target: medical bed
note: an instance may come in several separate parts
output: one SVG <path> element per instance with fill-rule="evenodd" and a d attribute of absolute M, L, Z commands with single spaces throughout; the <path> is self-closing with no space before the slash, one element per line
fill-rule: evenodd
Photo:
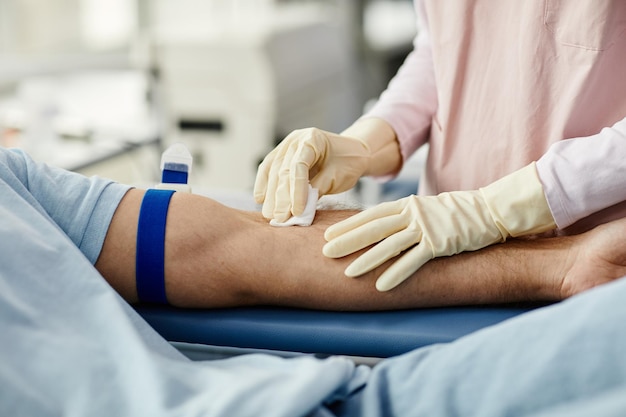
<path fill-rule="evenodd" d="M 204 310 L 180 309 L 172 307 L 144 305 L 135 307 L 147 322 L 168 341 L 199 345 L 288 352 L 311 353 L 321 355 L 343 355 L 361 357 L 383 358 L 398 355 L 420 347 L 437 343 L 450 342 L 460 337 L 526 312 L 535 307 L 529 306 L 494 306 L 437 308 L 373 312 L 336 312 L 270 307 Z"/>

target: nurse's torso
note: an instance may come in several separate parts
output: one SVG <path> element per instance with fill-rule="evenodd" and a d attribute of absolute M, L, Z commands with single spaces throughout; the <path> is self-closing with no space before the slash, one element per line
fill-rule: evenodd
<path fill-rule="evenodd" d="M 554 141 L 594 134 L 626 117 L 626 0 L 424 0 L 425 10 L 431 34 L 439 107 L 431 128 L 430 151 L 425 176 L 420 185 L 422 193 L 433 194 L 444 191 L 474 189 L 487 184 L 539 158 Z"/>

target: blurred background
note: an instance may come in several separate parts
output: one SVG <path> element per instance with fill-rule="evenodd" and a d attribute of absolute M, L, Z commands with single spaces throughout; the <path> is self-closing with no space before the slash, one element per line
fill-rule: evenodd
<path fill-rule="evenodd" d="M 297 128 L 316 127 L 337 133 L 348 126 L 377 98 L 413 46 L 412 42 L 417 30 L 412 0 L 0 0 L 0 146 L 25 148 L 35 159 L 88 175 L 100 175 L 125 183 L 146 186 L 159 182 L 161 153 L 170 143 L 184 142 L 195 157 L 190 181 L 195 188 L 214 188 L 251 193 L 258 163 L 287 134 Z M 395 181 L 384 186 L 365 179 L 355 192 L 364 203 L 372 203 L 415 192 L 421 163 L 418 156 Z"/>

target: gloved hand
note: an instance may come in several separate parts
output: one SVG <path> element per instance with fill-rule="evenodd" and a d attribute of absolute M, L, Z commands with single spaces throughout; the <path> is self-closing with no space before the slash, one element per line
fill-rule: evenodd
<path fill-rule="evenodd" d="M 308 184 L 317 189 L 320 196 L 347 191 L 355 185 L 362 175 L 383 175 L 392 173 L 398 170 L 401 164 L 401 158 L 394 130 L 384 120 L 376 118 L 362 118 L 340 134 L 333 133 L 314 128 L 296 130 L 289 135 L 273 150 L 269 153 L 259 167 L 254 188 L 254 197 L 258 204 L 263 203 L 262 213 L 264 217 L 282 222 L 293 216 L 301 215 L 306 205 L 308 194 Z"/>
<path fill-rule="evenodd" d="M 264 217 L 269 219 L 273 218 L 280 222 L 286 221 L 291 215 L 301 215 L 306 205 L 309 181 L 312 187 L 318 189 L 320 196 L 346 191 L 353 187 L 368 168 L 370 160 L 370 151 L 367 145 L 359 140 L 314 128 L 293 131 L 273 150 L 269 153 L 259 167 L 254 188 L 254 196 L 256 201 L 263 204 L 262 212 Z"/>
<path fill-rule="evenodd" d="M 434 196 L 417 197 L 411 196 L 395 201 L 380 204 L 329 227 L 324 234 L 327 242 L 323 249 L 324 255 L 333 258 L 342 257 L 379 242 L 349 265 L 345 271 L 346 275 L 352 277 L 360 276 L 405 251 L 377 280 L 376 287 L 379 291 L 387 291 L 400 284 L 431 259 L 479 249 L 512 237 L 543 232 L 556 227 L 536 171 L 535 162 L 479 190 L 444 193 Z"/>

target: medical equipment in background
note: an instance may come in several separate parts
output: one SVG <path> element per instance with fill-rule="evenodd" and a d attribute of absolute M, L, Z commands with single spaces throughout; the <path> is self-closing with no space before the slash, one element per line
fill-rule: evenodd
<path fill-rule="evenodd" d="M 362 111 L 354 95 L 357 89 L 353 83 L 353 49 L 349 43 L 349 34 L 333 21 L 332 14 L 316 13 L 301 4 L 285 6 L 275 5 L 259 16 L 240 16 L 220 22 L 215 16 L 207 16 L 201 28 L 195 30 L 189 27 L 162 29 L 154 34 L 154 64 L 158 72 L 165 117 L 165 143 L 183 142 L 190 148 L 195 160 L 193 182 L 200 186 L 251 191 L 259 162 L 289 131 L 308 126 L 317 126 L 331 130 L 340 130 L 353 121 Z M 179 13 L 176 20 L 181 21 L 179 3 L 176 10 L 164 13 L 164 20 L 173 13 Z M 191 10 L 192 16 L 187 22 L 197 21 L 200 10 Z"/>
<path fill-rule="evenodd" d="M 13 81 L 13 87 L 0 97 L 0 146 L 23 148 L 36 160 L 89 176 L 96 175 L 124 183 L 139 185 L 156 182 L 158 178 L 158 162 L 162 152 L 159 125 L 149 99 L 149 81 L 144 73 L 136 70 L 123 69 L 66 71 L 53 74 L 31 76 Z"/>

